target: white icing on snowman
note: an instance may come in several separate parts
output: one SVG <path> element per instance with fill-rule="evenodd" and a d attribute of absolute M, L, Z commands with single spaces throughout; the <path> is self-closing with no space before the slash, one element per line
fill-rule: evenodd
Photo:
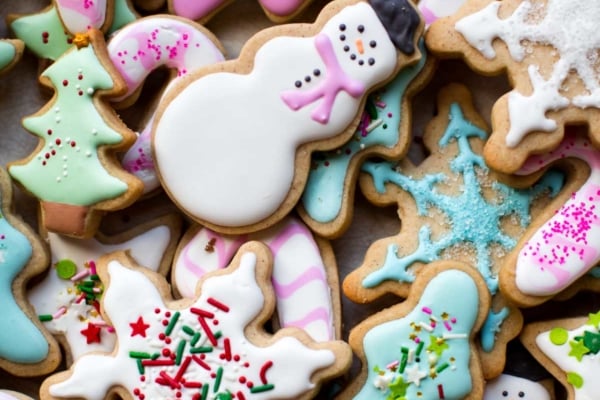
<path fill-rule="evenodd" d="M 205 75 L 191 82 L 165 106 L 163 114 L 158 118 L 154 133 L 154 149 L 158 171 L 165 189 L 181 208 L 196 219 L 223 226 L 235 227 L 255 224 L 271 216 L 285 202 L 295 177 L 296 149 L 303 144 L 335 137 L 344 131 L 357 114 L 363 98 L 371 87 L 391 76 L 396 67 L 397 53 L 385 29 L 369 4 L 363 2 L 344 8 L 327 22 L 315 37 L 276 37 L 264 43 L 255 56 L 253 69 L 249 74 L 217 73 Z"/>
<path fill-rule="evenodd" d="M 550 395 L 545 387 L 539 383 L 522 378 L 504 374 L 502 374 L 497 378 L 487 383 L 484 395 L 483 400 L 551 400 Z"/>
<path fill-rule="evenodd" d="M 520 62 L 538 49 L 531 45 L 548 45 L 554 48 L 558 57 L 550 72 L 542 72 L 534 59 L 528 63 L 527 70 L 532 88 L 531 94 L 524 94 L 514 89 L 509 95 L 508 102 L 510 126 L 506 139 L 507 146 L 512 147 L 518 145 L 529 132 L 538 130 L 551 131 L 557 128 L 556 121 L 546 117 L 547 111 L 563 109 L 571 105 L 582 108 L 591 107 L 600 108 L 600 85 L 596 68 L 598 60 L 597 52 L 600 47 L 600 30 L 596 27 L 600 16 L 600 2 L 580 0 L 548 0 L 544 3 L 525 0 L 520 3 L 511 16 L 502 20 L 498 15 L 502 2 L 494 1 L 481 10 L 458 21 L 455 26 L 457 31 L 486 58 L 493 59 L 496 55 L 493 45 L 494 39 L 500 39 L 505 43 L 513 60 Z M 576 73 L 583 83 L 587 92 L 567 99 L 568 87 L 562 86 L 571 73 Z"/>

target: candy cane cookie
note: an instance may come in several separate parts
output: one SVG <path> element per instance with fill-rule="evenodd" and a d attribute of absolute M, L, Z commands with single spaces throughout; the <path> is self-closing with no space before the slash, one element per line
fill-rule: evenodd
<path fill-rule="evenodd" d="M 571 186 L 561 198 L 558 206 L 555 201 L 542 217 L 544 222 L 531 228 L 532 233 L 526 235 L 517 247 L 519 251 L 512 255 L 508 264 L 500 273 L 501 290 L 514 301 L 524 306 L 536 305 L 564 290 L 595 266 L 600 260 L 600 207 L 600 152 L 593 147 L 587 138 L 572 134 L 567 134 L 557 149 L 548 153 L 530 157 L 518 173 L 522 175 L 534 174 L 556 161 L 564 159 L 570 165 L 573 158 L 586 164 L 590 173 L 586 175 L 585 166 L 577 165 L 570 166 L 575 176 L 570 177 Z"/>
<path fill-rule="evenodd" d="M 225 236 L 199 226 L 192 227 L 184 236 L 178 248 L 172 270 L 172 286 L 182 297 L 191 298 L 195 296 L 197 284 L 200 278 L 210 271 L 223 268 L 229 264 L 240 247 L 249 240 L 258 240 L 267 244 L 273 254 L 274 261 L 272 281 L 275 291 L 278 322 L 283 327 L 294 326 L 305 330 L 314 340 L 321 341 L 333 340 L 340 337 L 340 306 L 335 261 L 331 247 L 327 241 L 314 238 L 305 225 L 293 217 L 288 217 L 279 224 L 265 231 L 245 236 Z"/>
<path fill-rule="evenodd" d="M 171 16 L 152 16 L 137 20 L 116 33 L 108 42 L 108 53 L 115 66 L 125 80 L 128 92 L 115 100 L 125 106 L 135 101 L 145 80 L 151 72 L 163 66 L 172 70 L 171 78 L 162 93 L 164 97 L 175 83 L 189 72 L 205 65 L 219 62 L 224 60 L 222 47 L 214 35 L 203 27 L 191 21 Z M 153 111 L 136 142 L 125 154 L 122 163 L 125 169 L 142 180 L 144 184 L 144 193 L 151 192 L 160 186 L 154 167 L 154 163 L 151 153 L 150 136 L 151 128 L 154 118 Z"/>

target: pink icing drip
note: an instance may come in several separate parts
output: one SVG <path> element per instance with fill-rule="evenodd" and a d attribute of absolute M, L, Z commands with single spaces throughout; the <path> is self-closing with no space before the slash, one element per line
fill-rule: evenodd
<path fill-rule="evenodd" d="M 172 0 L 172 6 L 173 10 L 176 15 L 188 18 L 194 20 L 202 19 L 213 12 L 219 7 L 224 4 L 227 0 Z"/>
<path fill-rule="evenodd" d="M 285 325 L 287 327 L 297 327 L 301 329 L 305 329 L 308 325 L 314 322 L 321 321 L 326 325 L 329 337 L 333 338 L 331 325 L 329 317 L 330 317 L 329 311 L 325 307 L 321 307 L 313 310 L 301 319 L 293 321 L 287 321 Z"/>
<path fill-rule="evenodd" d="M 345 91 L 354 98 L 358 98 L 365 92 L 365 88 L 362 82 L 352 79 L 342 68 L 337 59 L 330 39 L 324 34 L 318 34 L 315 38 L 315 46 L 326 68 L 324 79 L 319 83 L 317 87 L 304 91 L 286 91 L 281 94 L 281 98 L 290 109 L 296 111 L 321 99 L 321 104 L 312 111 L 311 115 L 312 119 L 322 124 L 326 124 L 329 120 L 333 105 L 337 96 L 340 91 Z"/>
<path fill-rule="evenodd" d="M 438 19 L 438 18 L 431 9 L 424 5 L 420 5 L 419 8 L 424 18 L 426 25 L 430 25 L 435 21 Z"/>
<path fill-rule="evenodd" d="M 600 186 L 597 182 L 600 171 L 600 153 L 594 150 L 586 140 L 572 136 L 566 136 L 559 148 L 545 155 L 534 156 L 529 159 L 519 173 L 524 174 L 533 172 L 544 167 L 553 161 L 566 157 L 574 157 L 582 159 L 590 165 L 592 172 L 588 179 L 577 192 L 572 194 L 571 198 L 558 210 L 556 214 L 539 229 L 526 244 L 519 254 L 518 265 L 529 266 L 536 266 L 539 272 L 548 271 L 555 277 L 557 282 L 546 289 L 555 292 L 562 289 L 593 267 L 599 260 L 598 244 L 591 241 L 589 236 L 592 228 L 600 225 L 599 209 L 596 205 L 600 199 Z M 526 274 L 532 273 L 531 268 L 525 268 L 521 271 Z M 583 262 L 583 266 L 577 267 L 577 262 Z"/>
<path fill-rule="evenodd" d="M 314 266 L 309 268 L 305 271 L 293 281 L 287 284 L 281 284 L 276 279 L 272 279 L 273 284 L 277 298 L 286 299 L 294 295 L 296 291 L 313 281 L 321 281 L 325 287 L 328 287 L 325 274 L 324 273 L 322 267 Z"/>
<path fill-rule="evenodd" d="M 273 14 L 281 16 L 286 16 L 292 14 L 303 4 L 305 0 L 259 0 L 264 9 Z"/>
<path fill-rule="evenodd" d="M 55 3 L 60 13 L 61 8 L 71 10 L 85 17 L 87 21 L 87 28 L 101 28 L 104 23 L 104 18 L 106 10 L 106 0 L 56 0 Z M 63 23 L 68 24 L 68 21 L 63 21 Z M 71 30 L 71 29 L 68 25 L 67 28 Z"/>

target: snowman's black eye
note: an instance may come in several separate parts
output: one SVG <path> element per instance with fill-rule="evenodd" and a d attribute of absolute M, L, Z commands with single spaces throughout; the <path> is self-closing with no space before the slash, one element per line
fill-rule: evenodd
<path fill-rule="evenodd" d="M 502 396 L 505 397 L 509 396 L 508 395 L 508 393 L 506 390 L 502 392 Z"/>
<path fill-rule="evenodd" d="M 298 88 L 300 88 L 302 86 L 302 82 L 298 80 L 295 82 L 295 86 Z"/>
<path fill-rule="evenodd" d="M 360 60 L 359 59 L 358 64 L 362 66 L 363 64 L 364 66 L 364 61 L 362 60 Z"/>
<path fill-rule="evenodd" d="M 371 48 L 375 48 L 377 43 L 376 42 L 375 40 L 371 40 L 369 43 L 369 44 Z"/>
<path fill-rule="evenodd" d="M 311 77 L 309 76 L 307 76 L 304 78 L 307 83 L 311 81 Z"/>
<path fill-rule="evenodd" d="M 321 73 L 319 69 L 315 69 L 314 71 L 313 69 L 313 75 L 317 77 L 320 76 Z"/>
<path fill-rule="evenodd" d="M 346 29 L 346 25 L 344 24 L 340 24 L 339 26 L 339 30 L 341 31 L 345 31 Z"/>
<path fill-rule="evenodd" d="M 518 394 L 519 397 L 522 398 L 525 396 L 524 392 L 520 391 Z"/>
<path fill-rule="evenodd" d="M 349 47 L 348 45 L 345 45 L 343 48 L 344 51 L 347 52 L 348 52 L 350 48 Z"/>
<path fill-rule="evenodd" d="M 357 29 L 359 33 L 363 33 L 365 28 L 364 27 L 363 25 L 358 25 Z"/>
<path fill-rule="evenodd" d="M 356 60 L 356 55 L 354 54 L 353 53 L 350 57 L 351 60 Z"/>
<path fill-rule="evenodd" d="M 339 37 L 340 41 L 344 41 L 346 40 L 346 36 L 343 34 L 342 33 Z"/>
<path fill-rule="evenodd" d="M 372 66 L 373 64 L 374 66 L 375 60 L 374 58 L 373 58 L 369 58 L 368 60 L 368 64 Z"/>

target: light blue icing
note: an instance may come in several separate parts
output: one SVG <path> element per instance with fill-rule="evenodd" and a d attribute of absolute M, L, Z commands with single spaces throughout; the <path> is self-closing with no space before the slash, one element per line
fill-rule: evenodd
<path fill-rule="evenodd" d="M 4 69 L 9 65 L 15 61 L 17 54 L 15 47 L 11 42 L 5 41 L 0 41 L 0 72 Z"/>
<path fill-rule="evenodd" d="M 391 148 L 398 143 L 399 127 L 402 119 L 401 106 L 408 86 L 424 67 L 426 59 L 426 50 L 423 42 L 420 42 L 420 49 L 422 56 L 418 63 L 402 69 L 394 79 L 381 90 L 368 98 L 368 110 L 377 110 L 377 117 L 372 119 L 381 121 L 375 128 L 368 132 L 364 129 L 370 117 L 368 111 L 364 112 L 359 128 L 351 140 L 339 150 L 327 152 L 317 152 L 312 155 L 312 166 L 302 198 L 302 204 L 307 214 L 317 222 L 324 223 L 333 221 L 340 214 L 344 189 L 344 183 L 347 177 L 349 164 L 356 154 L 366 148 L 379 145 Z"/>
<path fill-rule="evenodd" d="M 9 224 L 7 220 L 0 213 L 0 302 L 2 309 L 0 320 L 0 357 L 9 361 L 20 363 L 38 363 L 47 357 L 49 349 L 48 343 L 40 331 L 17 304 L 13 296 L 12 285 L 15 278 L 27 264 L 32 254 L 32 248 L 30 243 L 24 235 Z"/>
<path fill-rule="evenodd" d="M 416 203 L 419 215 L 427 215 L 429 207 L 433 207 L 441 211 L 447 218 L 450 231 L 434 241 L 431 237 L 431 228 L 425 224 L 419 231 L 419 244 L 417 250 L 405 256 L 398 257 L 394 245 L 390 245 L 385 262 L 381 268 L 367 276 L 362 282 L 364 287 L 371 288 L 386 280 L 412 282 L 415 276 L 407 269 L 415 262 L 429 263 L 440 258 L 443 251 L 459 244 L 468 243 L 475 248 L 478 268 L 492 294 L 496 294 L 498 287 L 497 275 L 492 274 L 491 247 L 497 244 L 509 252 L 516 244 L 516 239 L 503 233 L 501 227 L 501 219 L 513 215 L 518 216 L 521 226 L 526 227 L 530 221 L 529 209 L 533 199 L 541 193 L 549 189 L 553 196 L 559 191 L 563 182 L 563 175 L 556 171 L 549 171 L 533 188 L 525 190 L 516 190 L 500 183 L 493 183 L 492 188 L 503 201 L 497 202 L 488 200 L 484 197 L 480 180 L 477 175 L 487 174 L 488 168 L 480 155 L 474 153 L 470 145 L 469 138 L 486 139 L 486 133 L 465 118 L 459 105 L 455 103 L 450 106 L 450 119 L 447 129 L 438 144 L 443 148 L 456 139 L 459 149 L 458 155 L 450 162 L 451 171 L 463 178 L 462 192 L 457 196 L 450 196 L 437 191 L 437 184 L 458 179 L 441 173 L 427 175 L 420 179 L 414 179 L 396 170 L 393 164 L 366 162 L 362 169 L 373 177 L 374 186 L 379 193 L 385 193 L 385 183 L 393 183 L 411 194 Z"/>
<path fill-rule="evenodd" d="M 446 270 L 431 279 L 425 288 L 416 307 L 405 317 L 380 324 L 368 331 L 362 339 L 367 362 L 368 374 L 365 384 L 354 398 L 367 400 L 380 399 L 427 400 L 443 398 L 447 400 L 461 399 L 471 392 L 472 384 L 469 361 L 471 353 L 469 339 L 479 312 L 480 301 L 477 287 L 471 276 L 461 270 Z M 430 343 L 439 341 L 440 355 L 430 350 Z M 417 357 L 418 341 L 425 343 Z M 422 376 L 418 382 L 410 377 Z M 444 397 L 440 396 L 440 385 Z M 420 373 L 415 373 L 417 366 Z M 436 371 L 434 377 L 431 370 Z M 385 381 L 392 383 L 390 387 Z"/>
<path fill-rule="evenodd" d="M 481 345 L 483 350 L 488 353 L 494 350 L 496 337 L 495 336 L 500 330 L 500 328 L 505 319 L 509 316 L 510 311 L 508 307 L 503 307 L 498 313 L 494 313 L 491 309 L 488 315 L 480 332 Z"/>

